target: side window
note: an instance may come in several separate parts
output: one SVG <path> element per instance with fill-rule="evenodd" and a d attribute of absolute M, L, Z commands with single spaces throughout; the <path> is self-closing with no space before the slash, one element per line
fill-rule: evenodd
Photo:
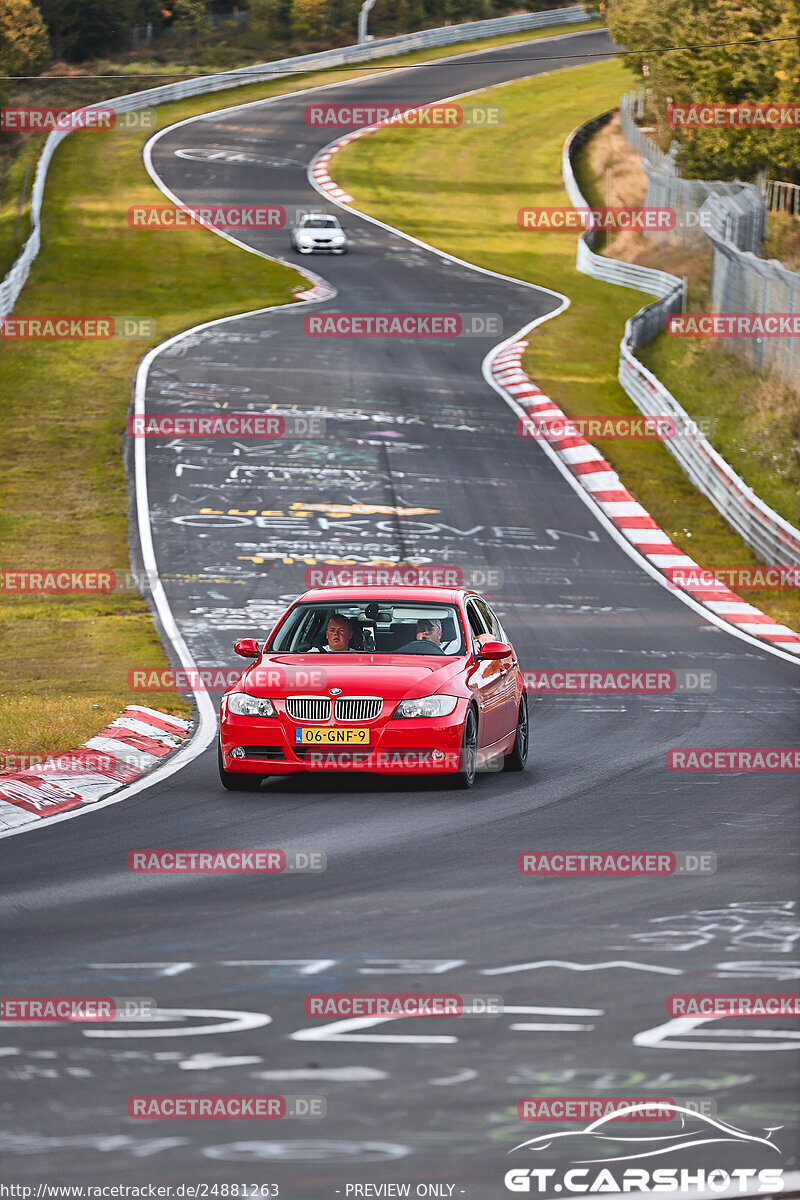
<path fill-rule="evenodd" d="M 474 602 L 493 640 L 505 640 L 500 623 L 489 608 L 487 604 L 482 599 L 478 599 Z"/>
<path fill-rule="evenodd" d="M 473 637 L 478 638 L 486 635 L 488 627 L 484 622 L 477 608 L 477 601 L 469 600 L 466 606 L 467 615 L 470 628 Z"/>
<path fill-rule="evenodd" d="M 499 619 L 493 610 L 487 606 L 487 608 L 492 618 L 493 625 L 497 632 L 498 639 L 507 643 L 510 641 Z"/>

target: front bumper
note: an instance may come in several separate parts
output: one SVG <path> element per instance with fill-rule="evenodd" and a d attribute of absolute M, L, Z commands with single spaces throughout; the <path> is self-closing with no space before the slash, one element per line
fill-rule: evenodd
<path fill-rule="evenodd" d="M 226 712 L 220 722 L 220 740 L 224 769 L 232 773 L 272 775 L 320 771 L 360 771 L 384 774 L 437 775 L 454 773 L 459 769 L 461 742 L 468 700 L 460 699 L 453 713 L 446 717 L 418 719 L 395 719 L 382 717 L 365 723 L 371 734 L 369 747 L 329 745 L 294 746 L 295 728 L 326 728 L 334 725 L 293 721 L 282 711 L 276 718 L 251 718 Z M 231 757 L 230 751 L 236 747 L 243 749 L 245 757 Z"/>
<path fill-rule="evenodd" d="M 322 242 L 311 242 L 305 241 L 296 243 L 296 247 L 298 251 L 308 253 L 341 253 L 345 251 L 347 247 L 346 242 L 335 245 L 328 241 Z"/>

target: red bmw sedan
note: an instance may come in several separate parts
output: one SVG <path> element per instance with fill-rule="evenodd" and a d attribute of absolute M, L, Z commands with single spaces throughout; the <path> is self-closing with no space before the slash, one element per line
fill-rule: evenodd
<path fill-rule="evenodd" d="M 472 787 L 478 767 L 523 770 L 528 752 L 528 714 L 523 679 L 515 653 L 493 611 L 482 597 L 472 591 L 411 585 L 371 589 L 349 586 L 308 590 L 288 608 L 261 649 L 253 638 L 240 640 L 233 647 L 238 654 L 255 660 L 222 698 L 220 714 L 219 768 L 222 785 L 231 790 L 251 790 L 268 776 L 320 770 L 377 772 L 387 774 L 449 776 L 455 787 Z"/>

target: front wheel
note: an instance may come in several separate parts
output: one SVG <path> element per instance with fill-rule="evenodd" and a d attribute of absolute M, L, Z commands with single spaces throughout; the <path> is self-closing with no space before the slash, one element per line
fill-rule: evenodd
<path fill-rule="evenodd" d="M 264 777 L 260 775 L 231 773 L 224 768 L 221 747 L 218 743 L 218 760 L 219 774 L 223 787 L 228 790 L 242 792 L 258 790 Z"/>
<path fill-rule="evenodd" d="M 525 767 L 528 752 L 529 740 L 529 733 L 527 703 L 527 699 L 524 694 L 521 699 L 518 714 L 515 740 L 511 751 L 505 756 L 503 769 L 507 771 L 522 771 Z"/>
<path fill-rule="evenodd" d="M 452 787 L 460 789 L 471 789 L 475 781 L 477 766 L 477 720 L 475 709 L 471 707 L 468 710 L 465 722 L 460 753 L 459 768 L 452 780 Z"/>

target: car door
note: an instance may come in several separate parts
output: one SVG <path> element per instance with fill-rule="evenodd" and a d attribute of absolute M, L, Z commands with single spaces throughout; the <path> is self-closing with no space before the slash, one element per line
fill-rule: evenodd
<path fill-rule="evenodd" d="M 470 686 L 474 688 L 480 711 L 479 732 L 479 749 L 492 744 L 504 737 L 504 694 L 505 680 L 502 668 L 503 660 L 478 660 L 477 665 L 470 678 Z M 469 629 L 476 658 L 483 641 L 495 640 L 488 621 L 479 610 L 476 597 L 469 597 L 465 606 Z"/>
<path fill-rule="evenodd" d="M 506 658 L 497 661 L 501 677 L 498 689 L 501 711 L 498 738 L 506 737 L 516 727 L 518 712 L 517 680 L 518 664 L 513 650 Z M 487 624 L 491 637 L 495 640 L 505 642 L 510 645 L 509 639 L 496 615 L 483 598 L 476 598 L 475 603 L 483 621 Z"/>

